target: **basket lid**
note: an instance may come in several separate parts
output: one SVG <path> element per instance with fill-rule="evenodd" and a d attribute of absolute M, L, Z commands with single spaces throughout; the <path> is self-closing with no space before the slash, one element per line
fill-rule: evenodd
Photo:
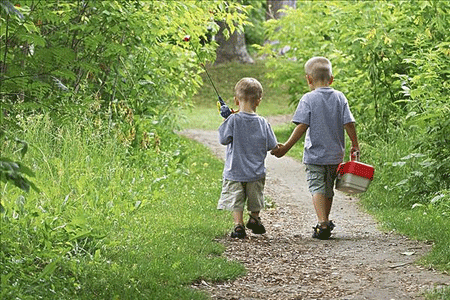
<path fill-rule="evenodd" d="M 366 178 L 373 180 L 374 171 L 374 167 L 370 165 L 366 164 L 356 161 L 350 161 L 345 163 L 341 163 L 338 167 L 337 172 L 341 175 L 348 173 L 354 174 L 354 175 Z"/>

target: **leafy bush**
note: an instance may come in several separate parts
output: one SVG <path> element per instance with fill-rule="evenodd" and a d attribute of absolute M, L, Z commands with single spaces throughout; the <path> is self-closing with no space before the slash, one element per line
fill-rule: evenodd
<path fill-rule="evenodd" d="M 247 47 L 251 55 L 258 50 L 252 45 L 263 45 L 265 41 L 264 28 L 263 24 L 266 18 L 266 1 L 256 1 L 246 0 L 242 2 L 247 5 L 252 5 L 248 15 L 249 19 L 249 24 L 244 27 L 244 30 Z"/>
<path fill-rule="evenodd" d="M 213 34 L 219 29 L 214 20 L 224 19 L 241 27 L 245 16 L 237 12 L 238 5 L 225 5 L 221 2 L 183 2 L 173 1 L 166 3 L 159 1 L 142 2 L 124 1 L 80 2 L 60 1 L 46 1 L 15 7 L 21 12 L 20 17 L 2 9 L 1 18 L 7 29 L 1 32 L 2 43 L 0 54 L 6 59 L 2 65 L 2 102 L 17 104 L 22 102 L 32 104 L 33 108 L 44 109 L 61 113 L 88 107 L 92 103 L 100 102 L 106 111 L 110 102 L 124 101 L 138 114 L 155 115 L 167 113 L 170 107 L 183 104 L 198 87 L 200 83 L 198 60 L 214 60 L 215 43 L 199 44 L 207 33 Z M 186 34 L 192 38 L 189 44 L 182 40 Z"/>

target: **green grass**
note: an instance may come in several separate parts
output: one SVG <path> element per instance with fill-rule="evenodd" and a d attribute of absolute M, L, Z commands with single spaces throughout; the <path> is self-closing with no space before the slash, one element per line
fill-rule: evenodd
<path fill-rule="evenodd" d="M 25 194 L 9 184 L 1 186 L 1 201 L 6 210 L 1 215 L 1 244 L 0 248 L 1 270 L 0 299 L 207 299 L 207 295 L 189 288 L 191 283 L 201 279 L 219 281 L 237 277 L 245 272 L 241 264 L 230 262 L 220 256 L 224 248 L 213 239 L 228 233 L 232 223 L 229 215 L 216 210 L 217 198 L 220 194 L 222 165 L 205 147 L 158 128 L 151 129 L 160 139 L 159 150 L 152 148 L 145 150 L 128 148 L 113 134 L 107 135 L 105 130 L 93 129 L 89 122 L 74 121 L 73 125 L 54 127 L 49 119 L 36 116 L 22 123 L 27 130 L 24 137 L 31 145 L 25 159 L 26 164 L 33 167 L 37 175 L 33 180 L 42 192 Z M 3 149 L 6 155 L 14 156 L 14 145 L 6 143 Z"/>
<path fill-rule="evenodd" d="M 449 299 L 450 291 L 450 287 L 447 286 L 447 287 L 438 288 L 431 292 L 426 295 L 425 294 L 426 299 L 433 300 L 447 300 Z"/>
<path fill-rule="evenodd" d="M 416 141 L 420 137 L 420 133 L 413 130 L 404 130 L 399 128 L 392 131 L 385 140 L 378 139 L 375 143 L 364 142 L 361 153 L 366 157 L 365 161 L 375 166 L 375 177 L 368 191 L 361 195 L 363 205 L 380 220 L 387 229 L 393 229 L 400 233 L 415 239 L 434 242 L 432 251 L 422 259 L 422 263 L 443 271 L 450 271 L 450 237 L 448 229 L 450 225 L 450 203 L 444 201 L 432 203 L 431 199 L 445 191 L 436 192 L 436 187 L 432 187 L 433 181 L 432 169 L 428 166 L 426 157 L 416 157 L 414 153 L 418 153 L 421 149 L 415 149 Z M 360 138 L 369 140 L 368 134 L 363 132 Z M 428 190 L 433 189 L 433 194 Z"/>

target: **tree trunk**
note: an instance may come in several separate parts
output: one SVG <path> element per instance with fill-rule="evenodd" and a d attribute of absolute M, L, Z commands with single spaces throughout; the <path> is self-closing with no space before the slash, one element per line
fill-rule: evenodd
<path fill-rule="evenodd" d="M 235 30 L 233 34 L 230 35 L 229 39 L 226 39 L 223 33 L 224 29 L 229 29 L 225 22 L 218 21 L 220 28 L 219 32 L 216 34 L 215 39 L 219 46 L 216 51 L 217 58 L 215 63 L 218 64 L 229 61 L 238 61 L 244 63 L 254 63 L 254 60 L 250 56 L 247 51 L 244 33 L 240 33 Z"/>
<path fill-rule="evenodd" d="M 266 20 L 273 19 L 280 19 L 284 14 L 281 10 L 287 6 L 289 7 L 296 8 L 296 0 L 267 0 L 266 13 Z M 290 46 L 285 46 L 277 51 L 279 55 L 283 55 L 290 50 Z M 266 40 L 265 43 L 269 43 L 273 45 L 277 45 L 279 43 L 278 41 L 274 41 Z"/>
<path fill-rule="evenodd" d="M 296 0 L 267 0 L 266 16 L 266 20 L 273 19 L 277 19 L 281 18 L 284 14 L 279 10 L 282 9 L 286 6 L 294 8 L 296 8 Z"/>

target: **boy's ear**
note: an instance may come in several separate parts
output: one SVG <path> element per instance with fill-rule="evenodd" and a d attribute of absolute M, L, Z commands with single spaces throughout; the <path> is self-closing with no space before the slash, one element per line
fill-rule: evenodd
<path fill-rule="evenodd" d="M 330 79 L 329 84 L 331 85 L 334 80 L 334 76 L 332 75 Z"/>
<path fill-rule="evenodd" d="M 305 75 L 306 79 L 308 84 L 312 84 L 312 76 L 308 75 Z"/>

